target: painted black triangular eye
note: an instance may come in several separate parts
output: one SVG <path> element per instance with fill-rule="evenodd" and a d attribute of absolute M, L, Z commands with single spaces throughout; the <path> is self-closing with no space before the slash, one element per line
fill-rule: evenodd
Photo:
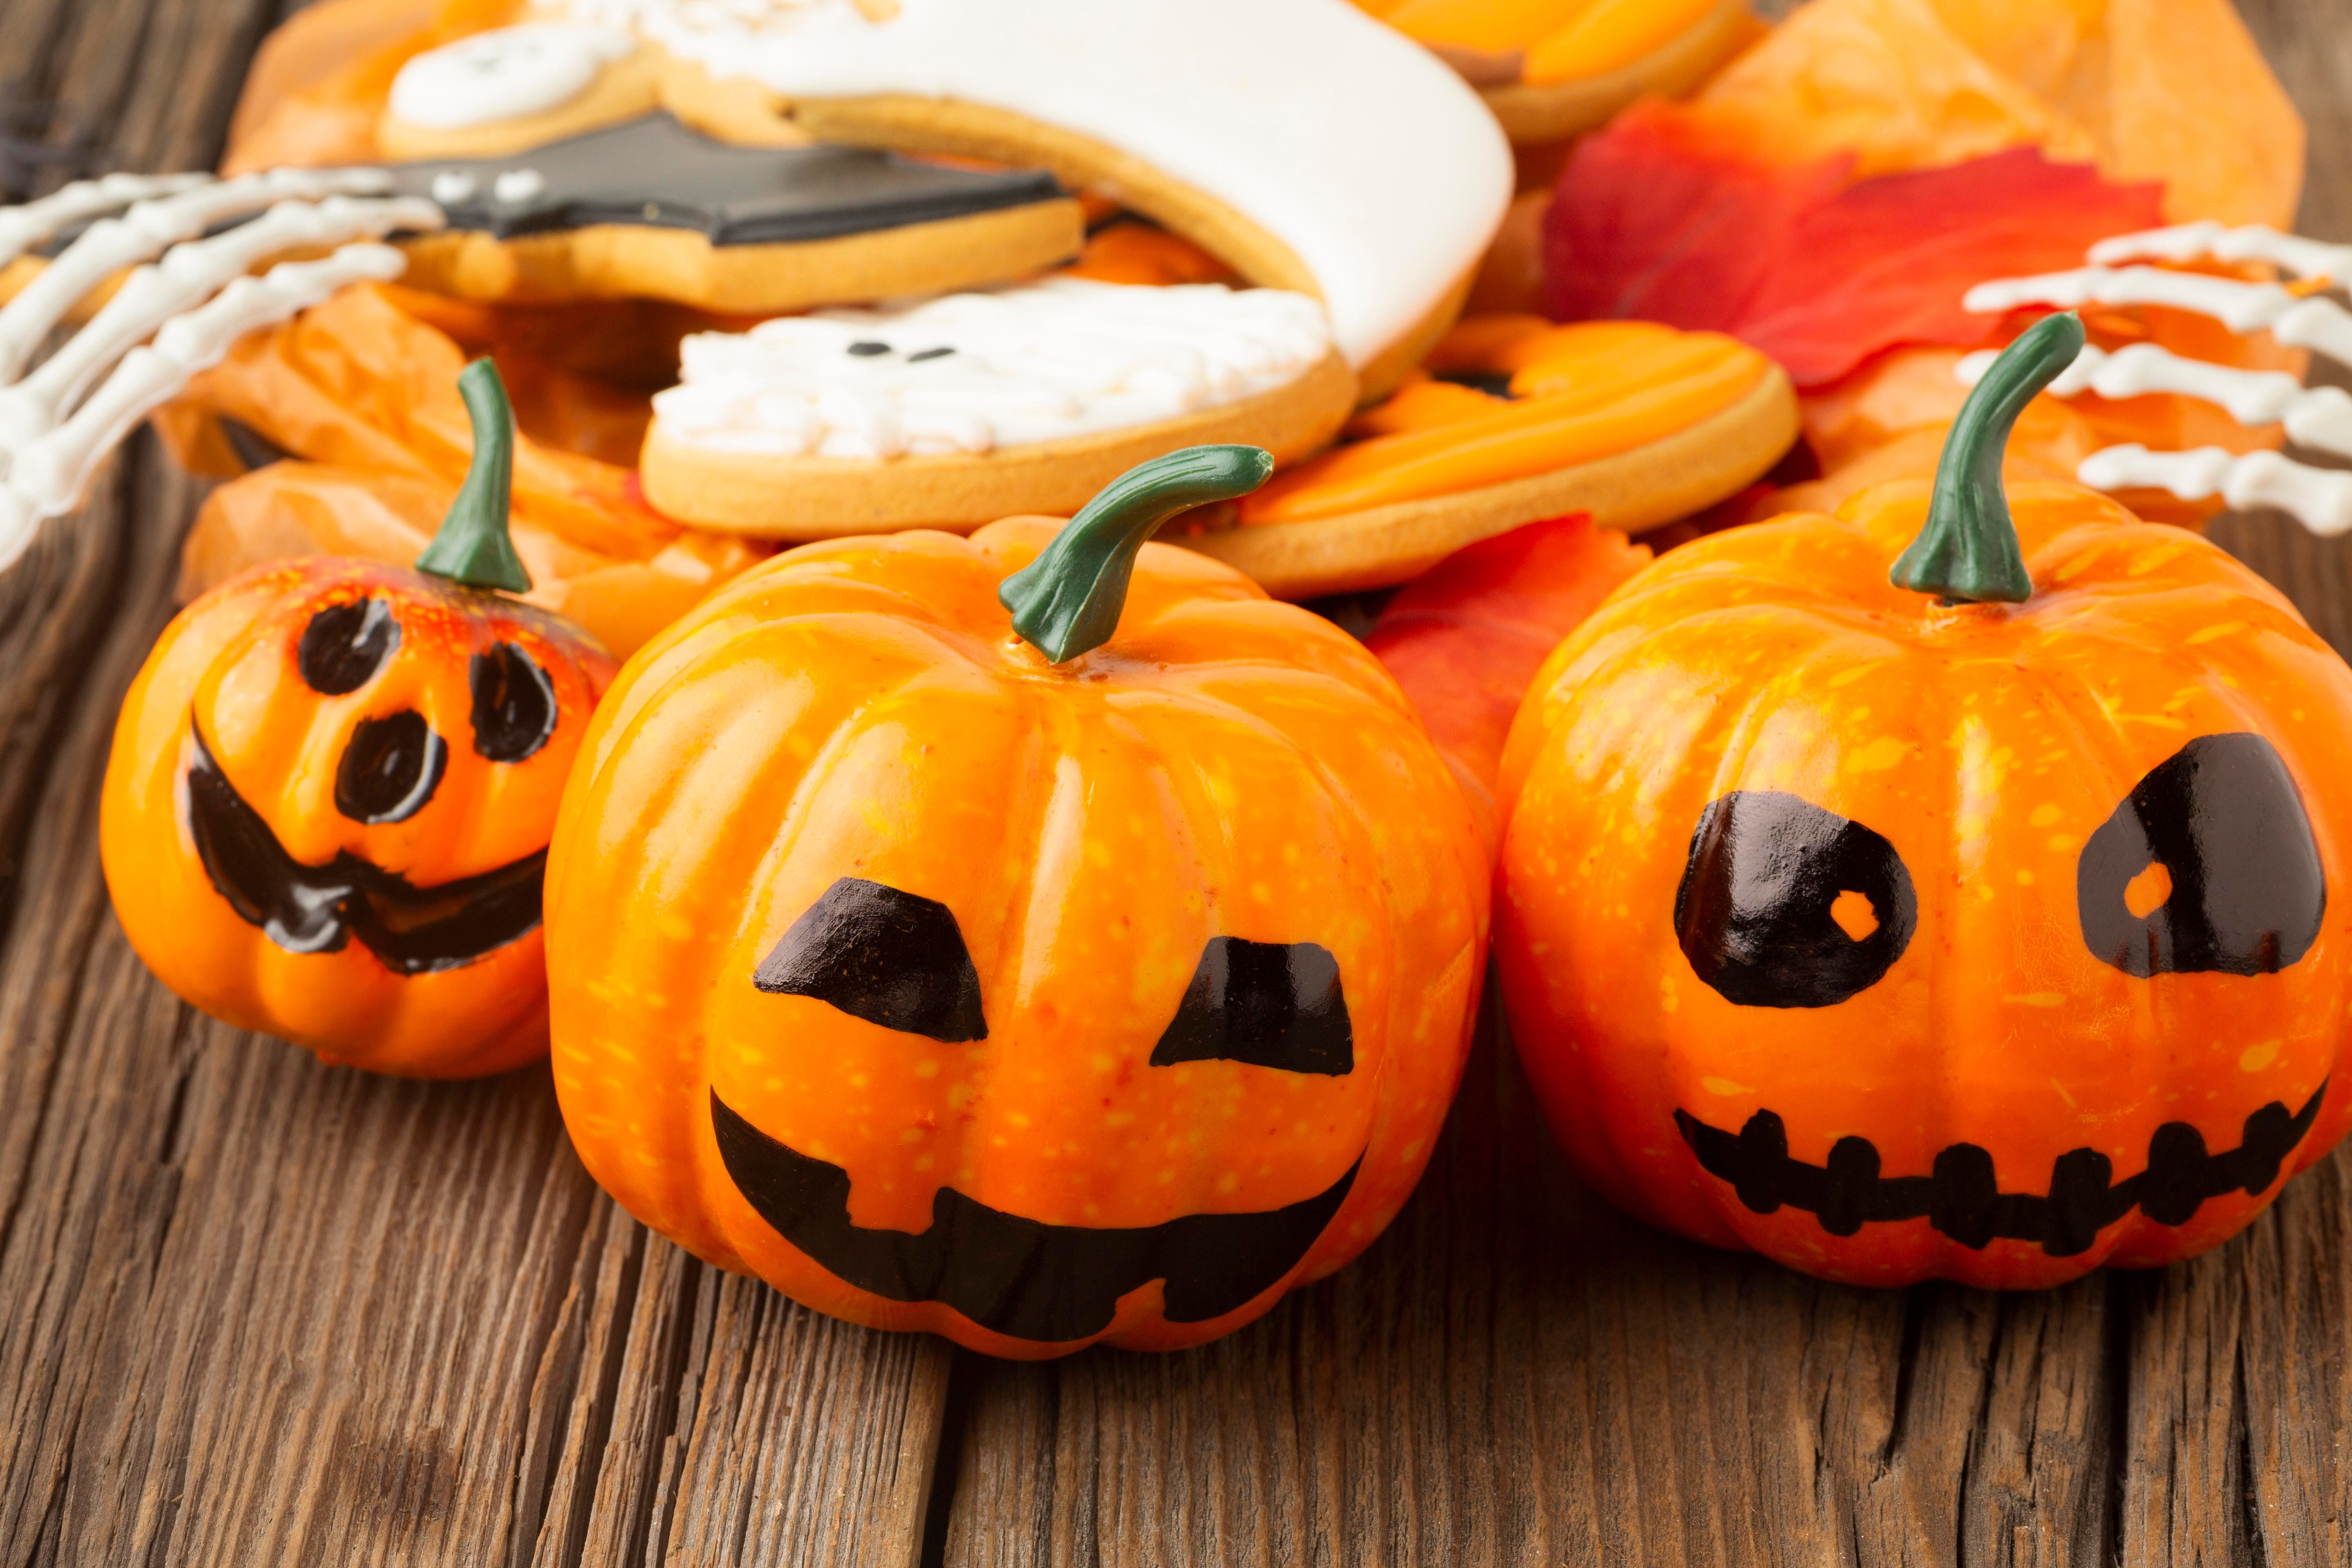
<path fill-rule="evenodd" d="M 1709 804 L 1699 819 L 1675 901 L 1675 920 L 1681 947 L 1700 979 L 1737 1005 L 1790 1008 L 1833 1006 L 1875 984 L 1906 949 L 1916 921 L 1916 890 L 1899 855 L 1885 837 L 1787 793 L 1741 790 Z M 1858 903 L 1841 918 L 1839 900 L 1854 893 L 1868 902 L 1868 922 L 1859 937 L 1848 928 L 1864 924 Z"/>
<path fill-rule="evenodd" d="M 1220 935 L 1209 941 L 1174 1016 L 1149 1059 L 1154 1067 L 1195 1060 L 1227 1059 L 1293 1072 L 1341 1076 L 1353 1071 L 1352 1032 L 1336 957 L 1313 942 L 1275 945 Z"/>
<path fill-rule="evenodd" d="M 386 717 L 364 719 L 358 724 L 339 764 L 334 796 L 338 810 L 348 818 L 366 824 L 397 823 L 415 816 L 432 799 L 446 766 L 446 746 L 418 712 L 404 710 Z"/>
<path fill-rule="evenodd" d="M 2275 972 L 2298 961 L 2318 937 L 2326 903 L 2326 881 L 2308 817 L 2282 758 L 2267 739 L 2250 732 L 2195 738 L 2147 774 L 2086 843 L 2078 864 L 2078 910 L 2084 942 L 2096 958 L 2138 978 L 2167 973 L 2216 972 L 2249 975 Z M 2132 913 L 2126 888 L 2158 862 L 2169 880 L 2169 892 L 2144 916 Z"/>
<path fill-rule="evenodd" d="M 336 604 L 313 615 L 298 642 L 297 669 L 306 685 L 324 696 L 345 695 L 366 684 L 399 646 L 402 632 L 389 603 L 377 597 Z"/>
<path fill-rule="evenodd" d="M 978 978 L 953 913 L 943 904 L 872 881 L 845 877 L 835 882 L 791 927 L 756 970 L 752 982 L 761 992 L 807 996 L 882 1026 L 949 1043 L 987 1037 Z"/>
<path fill-rule="evenodd" d="M 468 662 L 475 752 L 491 762 L 508 763 L 521 763 L 542 748 L 555 730 L 560 711 L 551 677 L 517 644 L 503 641 Z"/>

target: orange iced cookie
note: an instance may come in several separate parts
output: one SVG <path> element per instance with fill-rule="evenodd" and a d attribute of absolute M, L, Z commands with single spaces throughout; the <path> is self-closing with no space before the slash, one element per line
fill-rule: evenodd
<path fill-rule="evenodd" d="M 1740 0 L 1360 0 L 1363 8 L 1431 48 L 1478 89 L 1515 143 L 1552 142 L 1593 129 L 1642 96 L 1677 97 L 1694 89 L 1763 31 Z"/>
<path fill-rule="evenodd" d="M 1285 473 L 1238 506 L 1202 519 L 1181 542 L 1243 569 L 1276 595 L 1294 597 L 1391 584 L 1413 576 L 1462 546 L 1539 519 L 1588 510 L 1601 525 L 1635 533 L 1713 504 L 1742 489 L 1770 468 L 1797 436 L 1797 405 L 1785 374 L 1766 357 L 1729 338 L 1640 322 L 1551 323 L 1529 315 L 1469 318 L 1433 351 L 1423 371 L 1389 399 L 1351 421 L 1340 446 Z"/>

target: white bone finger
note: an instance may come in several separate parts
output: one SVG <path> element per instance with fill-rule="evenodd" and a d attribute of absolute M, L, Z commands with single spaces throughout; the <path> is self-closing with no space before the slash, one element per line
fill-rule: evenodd
<path fill-rule="evenodd" d="M 1973 312 L 1998 313 L 2030 305 L 2074 310 L 2088 304 L 2169 307 L 2210 317 L 2240 333 L 2268 328 L 2297 306 L 2297 297 L 2279 284 L 2244 281 L 2142 266 L 2116 268 L 2094 267 L 2023 278 L 1994 280 L 1975 286 L 1963 298 L 1964 308 Z"/>
<path fill-rule="evenodd" d="M 115 213 L 139 201 L 176 194 L 215 182 L 215 176 L 199 173 L 154 175 L 111 174 L 99 178 L 74 182 L 46 196 L 16 206 L 0 207 L 0 268 L 7 266 L 78 222 Z"/>
<path fill-rule="evenodd" d="M 2089 344 L 2047 390 L 2056 396 L 2072 397 L 2085 392 L 2117 400 L 2154 394 L 2173 394 L 2221 405 L 2236 422 L 2249 426 L 2284 421 L 2288 438 L 2299 445 L 2352 457 L 2352 395 L 2336 387 L 2308 388 L 2284 372 L 2255 371 L 2191 360 L 2154 344 L 2139 343 L 2111 353 Z M 1955 369 L 1961 384 L 1974 386 L 1998 355 L 1990 350 L 1966 355 Z"/>
<path fill-rule="evenodd" d="M 179 194 L 140 202 L 118 218 L 103 218 L 91 226 L 0 311 L 0 383 L 16 381 L 40 342 L 78 301 L 118 271 L 154 258 L 171 246 L 201 236 L 215 225 L 247 216 L 286 199 L 384 194 L 391 186 L 392 175 L 383 169 L 283 169 L 211 184 Z"/>
<path fill-rule="evenodd" d="M 2183 452 L 2158 453 L 2135 443 L 2092 453 L 2078 468 L 2079 481 L 2096 489 L 2162 489 L 2185 500 L 2219 496 L 2233 510 L 2273 507 L 2287 512 L 2315 535 L 2333 536 L 2352 531 L 2352 471 L 2318 468 L 2266 450 L 2237 455 L 2218 447 Z"/>
<path fill-rule="evenodd" d="M 259 218 L 213 237 L 175 246 L 155 265 L 137 268 L 102 310 L 36 371 L 14 386 L 0 387 L 0 473 L 5 473 L 8 453 L 47 432 L 112 363 L 171 317 L 201 304 L 225 285 L 275 255 L 294 249 L 336 246 L 351 240 L 380 238 L 395 231 L 438 229 L 446 220 L 439 206 L 421 199 L 331 196 L 321 202 L 282 201 Z"/>
<path fill-rule="evenodd" d="M 354 281 L 391 281 L 405 270 L 405 257 L 392 247 L 371 243 L 347 246 L 320 261 L 281 263 L 261 277 L 239 276 L 207 304 L 163 323 L 151 344 L 131 350 L 99 390 L 65 423 L 19 451 L 4 487 L 21 504 L 0 507 L 0 570 L 22 553 L 37 521 L 72 509 L 100 462 L 150 412 L 181 392 L 192 375 L 221 360 L 238 338 L 249 331 L 278 324 Z M 8 532 L 10 516 L 30 519 Z"/>
<path fill-rule="evenodd" d="M 2208 316 L 2240 334 L 2268 329 L 2282 344 L 2309 348 L 2340 363 L 2352 363 L 2352 313 L 2333 300 L 2319 297 L 2299 298 L 2283 286 L 2137 266 L 2118 268 L 2095 267 L 2026 278 L 1994 280 L 1973 287 L 1963 298 L 1964 308 L 1978 313 L 1997 313 L 2033 304 L 2070 310 L 2089 304 L 2167 307 Z"/>
<path fill-rule="evenodd" d="M 2205 257 L 2227 262 L 2259 261 L 2272 264 L 2300 277 L 2352 280 L 2352 246 L 2333 244 L 2289 234 L 2262 225 L 2232 227 L 2209 220 L 2109 237 L 2093 246 L 2086 258 L 2090 262 L 2106 267 L 2135 260 L 2192 261 Z"/>
<path fill-rule="evenodd" d="M 2340 363 L 2352 363 L 2352 313 L 2333 300 L 2315 297 L 2300 300 L 2270 326 L 2273 338 L 2282 344 L 2309 349 Z"/>
<path fill-rule="evenodd" d="M 0 482 L 0 570 L 5 570 L 24 553 L 37 535 L 41 519 L 29 500 L 14 490 L 4 482 Z"/>

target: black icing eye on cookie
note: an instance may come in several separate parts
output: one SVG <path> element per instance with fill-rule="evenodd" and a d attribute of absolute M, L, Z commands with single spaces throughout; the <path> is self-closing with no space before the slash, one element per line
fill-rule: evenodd
<path fill-rule="evenodd" d="M 847 344 L 844 352 L 849 356 L 857 359 L 877 359 L 892 355 L 898 352 L 889 343 L 877 340 L 860 340 Z M 941 345 L 926 348 L 903 355 L 903 362 L 910 364 L 936 362 L 957 353 L 957 350 L 951 346 Z"/>

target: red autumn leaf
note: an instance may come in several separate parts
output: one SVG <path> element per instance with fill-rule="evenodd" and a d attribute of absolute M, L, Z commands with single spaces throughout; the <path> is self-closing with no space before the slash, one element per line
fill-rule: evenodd
<path fill-rule="evenodd" d="M 2033 148 L 2018 148 L 1950 166 L 1853 181 L 1846 157 L 1790 169 L 1752 163 L 1686 109 L 1645 102 L 1580 146 L 1563 172 L 1546 223 L 1549 308 L 1558 320 L 1640 319 L 1734 334 L 1780 361 L 1801 387 L 1834 381 L 1876 353 L 1906 342 L 1966 346 L 1987 341 L 2000 321 L 1963 310 L 1960 297 L 1977 281 L 2078 267 L 2095 240 L 2162 223 L 2158 184 L 2113 185 L 2086 165 L 2050 163 Z"/>
<path fill-rule="evenodd" d="M 1559 180 L 1546 219 L 1545 255 L 1549 310 L 1556 320 L 1643 320 L 1728 330 L 1768 281 L 1800 214 L 1832 198 L 1849 183 L 1850 157 L 1811 165 L 1776 167 L 1749 162 L 1696 117 L 1661 103 L 1645 100 L 1579 144 Z"/>
<path fill-rule="evenodd" d="M 1651 552 L 1616 531 L 1595 528 L 1587 513 L 1523 526 L 1459 550 L 1394 595 L 1366 639 L 1413 702 L 1467 795 L 1491 846 L 1494 835 L 1494 786 L 1509 727 L 1531 679 L 1549 654 L 1616 586 L 1649 563 Z"/>

